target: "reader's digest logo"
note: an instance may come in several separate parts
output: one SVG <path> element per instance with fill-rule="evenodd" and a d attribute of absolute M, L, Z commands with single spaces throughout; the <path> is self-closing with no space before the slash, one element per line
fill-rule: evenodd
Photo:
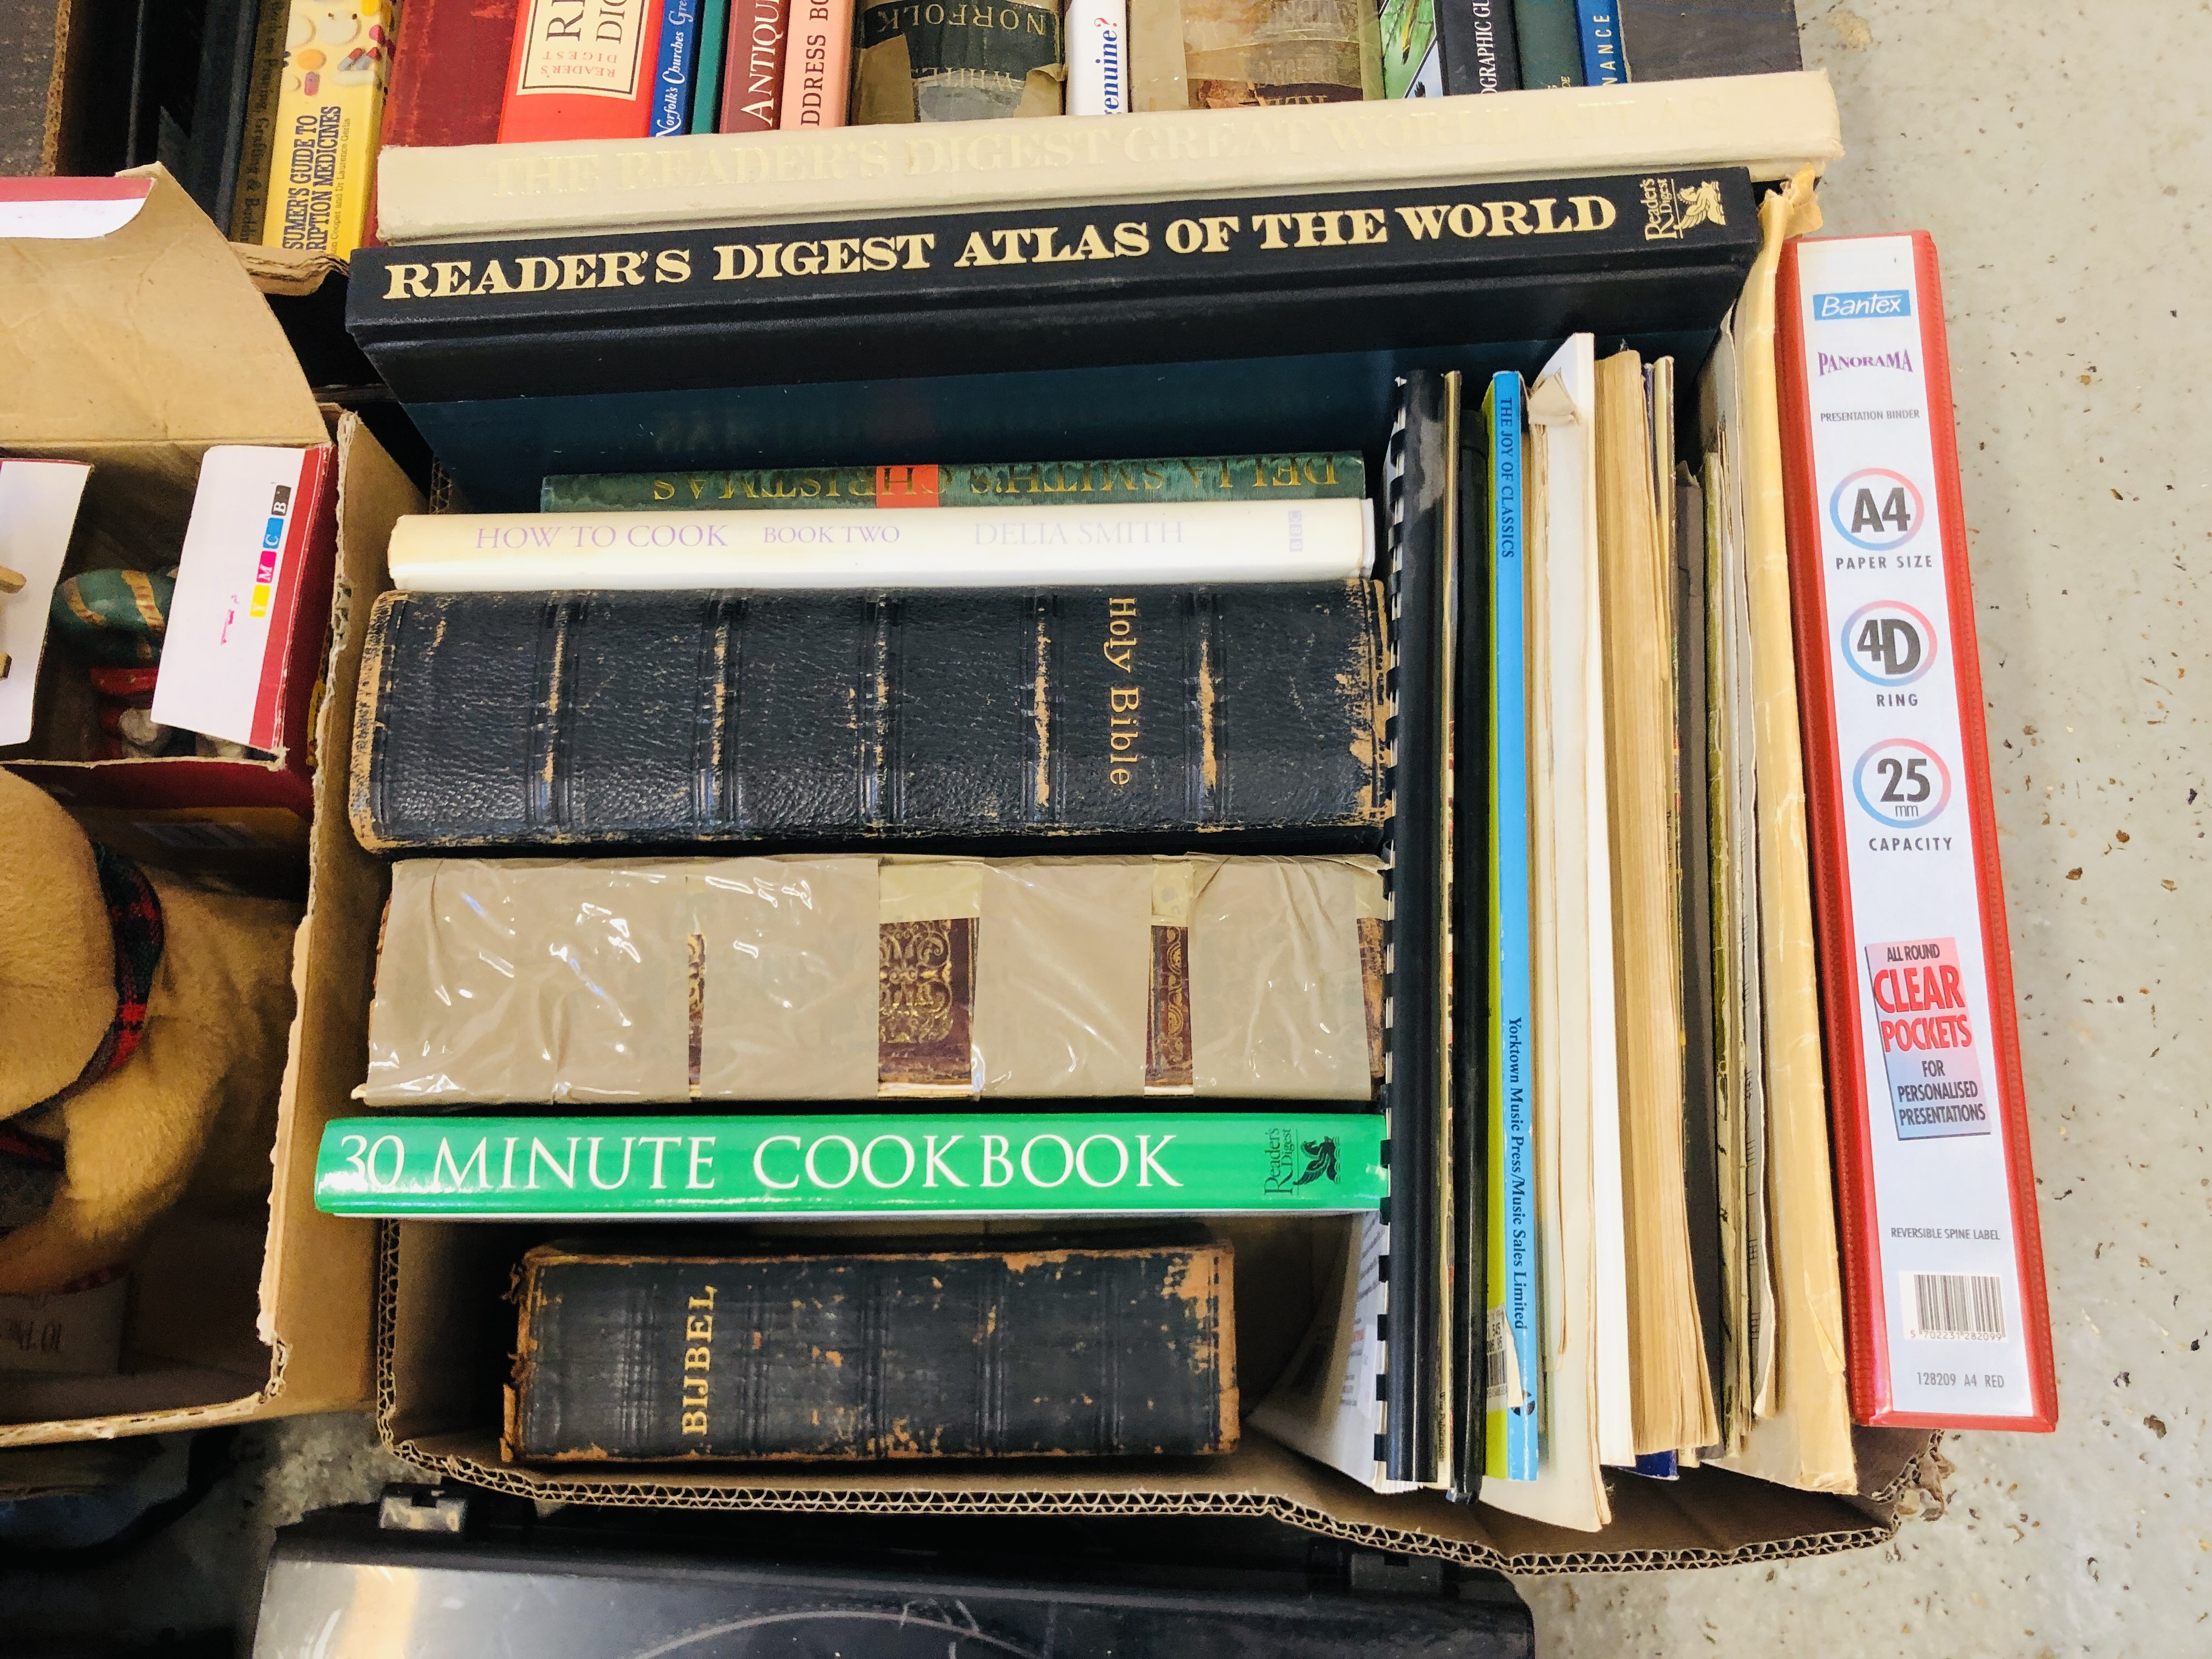
<path fill-rule="evenodd" d="M 1268 1195 L 1280 1195 L 1322 1180 L 1335 1183 L 1340 1178 L 1340 1152 L 1338 1141 L 1333 1135 L 1303 1140 L 1292 1131 L 1279 1127 L 1269 1130 L 1266 1144 L 1267 1170 L 1264 1188 Z"/>
<path fill-rule="evenodd" d="M 1719 180 L 1708 179 L 1686 186 L 1670 178 L 1647 177 L 1640 181 L 1640 198 L 1648 212 L 1644 240 L 1680 240 L 1685 233 L 1705 222 L 1725 227 L 1727 222 Z"/>
<path fill-rule="evenodd" d="M 1813 295 L 1813 315 L 1815 321 L 1832 321 L 1873 319 L 1901 319 L 1911 317 L 1911 295 L 1910 289 L 1844 291 L 1819 294 Z"/>

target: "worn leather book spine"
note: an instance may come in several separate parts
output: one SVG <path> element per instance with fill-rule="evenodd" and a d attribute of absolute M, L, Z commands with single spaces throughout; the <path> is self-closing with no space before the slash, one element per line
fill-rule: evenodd
<path fill-rule="evenodd" d="M 732 0 L 719 130 L 726 134 L 773 131 L 778 128 L 786 57 L 789 0 Z"/>
<path fill-rule="evenodd" d="M 1362 498 L 1365 493 L 1364 460 L 1356 451 L 1331 453 L 977 465 L 964 464 L 791 468 L 769 470 L 555 475 L 541 482 L 540 512 L 574 511 L 922 508 L 958 506 L 1031 506 L 1110 501 L 1183 502 L 1217 500 Z"/>
<path fill-rule="evenodd" d="M 384 594 L 372 616 L 353 757 L 352 818 L 370 848 L 679 845 L 788 838 L 814 845 L 955 836 L 997 842 L 1020 836 L 1299 837 L 1307 850 L 1373 850 L 1387 816 L 1383 618 L 1371 584 L 912 593 Z"/>
<path fill-rule="evenodd" d="M 381 136 L 386 147 L 489 144 L 497 139 L 520 0 L 407 0 L 402 10 Z"/>
<path fill-rule="evenodd" d="M 661 0 L 588 0 L 580 17 L 572 0 L 523 0 L 518 8 L 497 132 L 499 143 L 597 138 L 644 138 L 650 134 L 664 11 Z"/>
<path fill-rule="evenodd" d="M 1148 1249 L 714 1259 L 532 1249 L 519 1268 L 520 1330 L 503 1443 L 507 1455 L 519 1461 L 613 1462 L 1214 1455 L 1235 1449 L 1238 1430 L 1230 1246 L 1209 1243 Z"/>

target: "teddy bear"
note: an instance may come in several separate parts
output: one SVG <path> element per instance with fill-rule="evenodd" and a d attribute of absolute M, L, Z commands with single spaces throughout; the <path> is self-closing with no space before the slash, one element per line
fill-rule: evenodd
<path fill-rule="evenodd" d="M 277 1102 L 293 1008 L 292 944 L 301 911 L 296 903 L 213 891 L 94 844 L 57 802 L 33 784 L 0 770 L 0 1154 L 19 1178 L 45 1161 L 58 1167 L 43 1211 L 0 1237 L 0 1295 L 45 1294 L 127 1263 L 156 1220 L 179 1205 L 212 1218 L 252 1215 L 266 1201 Z"/>

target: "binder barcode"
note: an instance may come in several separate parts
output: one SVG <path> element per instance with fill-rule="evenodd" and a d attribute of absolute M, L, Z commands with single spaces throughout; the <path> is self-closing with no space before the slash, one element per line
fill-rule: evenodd
<path fill-rule="evenodd" d="M 2000 1277 L 1996 1275 L 1909 1273 L 1902 1275 L 1911 1312 L 1908 1335 L 1914 1339 L 1945 1340 L 2002 1340 L 2005 1335 Z"/>
<path fill-rule="evenodd" d="M 1508 1373 L 1508 1323 L 1505 1311 L 1502 1307 L 1487 1309 L 1485 1378 L 1485 1411 L 1507 1410 L 1514 1401 Z"/>

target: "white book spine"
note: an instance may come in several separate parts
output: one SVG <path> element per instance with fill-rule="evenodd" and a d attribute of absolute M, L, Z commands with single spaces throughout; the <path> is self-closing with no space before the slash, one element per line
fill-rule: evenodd
<path fill-rule="evenodd" d="M 1067 113 L 1073 116 L 1126 114 L 1129 110 L 1127 0 L 1075 0 L 1066 9 L 1064 25 L 1067 72 Z"/>
<path fill-rule="evenodd" d="M 1063 506 L 1033 509 L 955 507 L 866 513 L 805 511 L 428 515 L 401 518 L 389 543 L 394 584 L 415 591 L 916 589 L 1343 581 L 1366 576 L 1373 567 L 1372 510 L 1361 500 L 1322 500 L 1120 507 Z"/>
<path fill-rule="evenodd" d="M 1834 97 L 1822 70 L 1582 88 L 1570 100 L 1541 90 L 1426 99 L 1412 112 L 1403 101 L 1142 112 L 1108 119 L 1070 114 L 1042 129 L 1027 123 L 946 123 L 665 137 L 386 149 L 378 157 L 379 234 L 392 245 L 584 230 L 738 227 L 917 212 L 1152 202 L 1286 191 L 1344 191 L 1747 166 L 1755 179 L 1784 177 L 1844 153 Z"/>

